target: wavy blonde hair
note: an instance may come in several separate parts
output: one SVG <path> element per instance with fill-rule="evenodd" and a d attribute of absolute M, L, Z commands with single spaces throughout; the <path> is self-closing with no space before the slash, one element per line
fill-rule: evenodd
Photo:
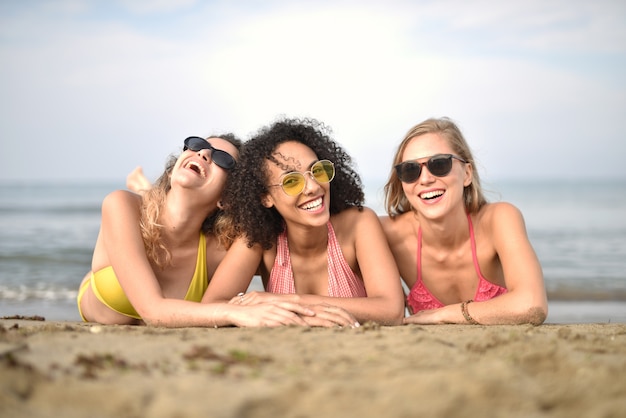
<path fill-rule="evenodd" d="M 167 194 L 171 188 L 171 174 L 178 157 L 171 154 L 166 163 L 164 171 L 151 188 L 143 193 L 140 218 L 140 228 L 147 256 L 152 263 L 162 269 L 171 263 L 171 254 L 162 239 L 162 231 L 163 225 L 159 223 L 160 215 L 165 203 Z M 217 235 L 220 244 L 226 248 L 231 244 L 232 240 L 229 233 L 228 221 L 223 219 L 223 212 L 219 208 L 207 216 L 203 222 L 201 230 L 205 235 Z M 211 136 L 207 138 L 221 138 L 233 144 L 239 152 L 243 142 L 231 133 L 217 136 Z"/>
<path fill-rule="evenodd" d="M 402 183 L 398 177 L 394 167 L 401 162 L 403 153 L 411 140 L 424 134 L 433 133 L 440 134 L 447 142 L 452 149 L 454 153 L 469 163 L 472 168 L 472 183 L 465 187 L 463 192 L 464 204 L 467 212 L 476 214 L 487 202 L 480 183 L 480 179 L 470 147 L 456 124 L 448 118 L 444 117 L 439 119 L 433 118 L 428 119 L 413 127 L 409 130 L 400 144 L 395 154 L 389 178 L 384 188 L 385 198 L 385 210 L 389 216 L 393 217 L 412 210 L 411 206 L 402 188 Z"/>

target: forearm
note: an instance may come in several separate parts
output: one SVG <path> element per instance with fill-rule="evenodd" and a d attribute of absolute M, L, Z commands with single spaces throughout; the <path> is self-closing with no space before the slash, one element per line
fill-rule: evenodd
<path fill-rule="evenodd" d="M 471 301 L 448 305 L 438 309 L 418 312 L 405 320 L 406 323 L 432 324 L 466 324 L 499 325 L 531 324 L 538 325 L 544 322 L 547 315 L 547 300 L 539 298 L 535 299 L 530 296 L 525 296 L 510 292 L 492 299 L 480 302 Z"/>
<path fill-rule="evenodd" d="M 370 321 L 376 322 L 385 325 L 396 325 L 401 324 L 404 316 L 404 305 L 401 299 L 397 301 L 381 296 L 358 297 L 352 298 L 343 298 L 306 294 L 297 294 L 295 302 L 307 305 L 324 304 L 337 306 L 351 313 L 361 324 Z"/>
<path fill-rule="evenodd" d="M 473 302 L 466 305 L 466 313 L 478 323 L 488 325 L 502 324 L 504 325 L 527 324 L 540 325 L 546 320 L 548 309 L 546 297 L 535 296 L 531 294 L 519 294 L 519 292 L 509 292 L 495 298 L 481 302 Z"/>
<path fill-rule="evenodd" d="M 225 303 L 199 303 L 176 299 L 162 299 L 161 301 L 154 303 L 148 308 L 140 311 L 142 318 L 147 325 L 161 327 L 214 327 L 234 325 L 229 314 L 232 307 Z"/>

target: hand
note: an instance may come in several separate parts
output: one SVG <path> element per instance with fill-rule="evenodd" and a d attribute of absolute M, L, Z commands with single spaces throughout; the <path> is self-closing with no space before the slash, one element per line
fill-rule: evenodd
<path fill-rule="evenodd" d="M 403 319 L 403 324 L 439 324 L 450 323 L 441 318 L 441 313 L 440 309 L 434 309 L 430 310 L 426 310 L 420 311 Z"/>
<path fill-rule="evenodd" d="M 287 302 L 279 302 L 277 303 L 261 303 L 245 306 L 233 306 L 230 315 L 235 326 L 244 327 L 258 327 L 262 326 L 273 327 L 288 325 L 310 326 L 305 319 L 310 318 L 316 315 L 315 311 L 307 307 L 298 304 Z"/>
<path fill-rule="evenodd" d="M 126 185 L 129 190 L 134 192 L 140 194 L 152 188 L 152 185 L 146 177 L 143 172 L 142 167 L 138 166 L 128 175 L 126 181 Z"/>
<path fill-rule="evenodd" d="M 269 303 L 288 302 L 297 303 L 298 301 L 297 295 L 277 294 L 267 292 L 263 292 L 253 291 L 245 294 L 241 293 L 234 297 L 229 301 L 230 304 L 251 305 L 262 303 Z"/>
<path fill-rule="evenodd" d="M 319 304 L 315 305 L 307 305 L 311 310 L 315 312 L 315 316 L 309 316 L 301 318 L 310 326 L 333 327 L 337 326 L 355 328 L 360 326 L 360 325 L 353 315 L 344 309 L 336 306 L 325 304 Z"/>

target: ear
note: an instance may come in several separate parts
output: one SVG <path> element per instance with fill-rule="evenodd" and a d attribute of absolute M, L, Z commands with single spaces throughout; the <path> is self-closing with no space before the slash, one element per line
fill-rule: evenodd
<path fill-rule="evenodd" d="M 473 172 L 472 165 L 468 163 L 466 164 L 465 165 L 465 172 L 464 179 L 463 183 L 465 188 L 466 187 L 468 186 L 472 183 L 473 179 Z"/>
<path fill-rule="evenodd" d="M 224 208 L 224 206 L 222 200 L 220 200 L 222 199 L 218 200 L 217 205 L 218 209 L 223 210 Z"/>
<path fill-rule="evenodd" d="M 262 205 L 267 208 L 270 208 L 274 206 L 274 203 L 273 199 L 269 193 L 268 193 L 264 195 L 261 200 Z"/>

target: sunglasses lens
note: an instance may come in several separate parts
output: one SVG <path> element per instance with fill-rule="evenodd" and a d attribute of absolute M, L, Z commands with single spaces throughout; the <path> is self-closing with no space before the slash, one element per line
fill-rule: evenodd
<path fill-rule="evenodd" d="M 295 196 L 299 194 L 303 191 L 305 184 L 305 180 L 304 176 L 300 173 L 289 173 L 283 178 L 282 183 L 282 187 L 286 194 L 291 196 Z"/>
<path fill-rule="evenodd" d="M 442 177 L 447 175 L 450 173 L 452 166 L 452 156 L 448 155 L 443 155 L 439 156 L 435 156 L 429 159 L 427 163 L 428 170 L 435 176 Z"/>
<path fill-rule="evenodd" d="M 234 158 L 230 154 L 226 152 L 221 150 L 213 149 L 211 154 L 211 158 L 216 164 L 222 168 L 226 169 L 230 169 L 234 168 L 235 164 L 236 164 Z"/>
<path fill-rule="evenodd" d="M 211 150 L 211 159 L 215 164 L 224 169 L 232 169 L 236 164 L 235 159 L 228 153 L 224 151 L 213 148 L 209 142 L 202 138 L 198 137 L 190 137 L 184 140 L 184 146 L 183 151 L 188 149 L 192 151 L 197 152 L 203 149 L 207 149 Z"/>
<path fill-rule="evenodd" d="M 335 171 L 333 163 L 327 160 L 321 160 L 314 164 L 311 168 L 311 172 L 313 176 L 318 183 L 326 183 L 331 182 L 335 175 Z"/>
<path fill-rule="evenodd" d="M 416 181 L 419 177 L 421 173 L 421 166 L 418 162 L 408 161 L 403 163 L 399 164 L 395 167 L 398 176 L 401 181 L 407 183 L 412 183 Z"/>
<path fill-rule="evenodd" d="M 203 149 L 210 149 L 210 147 L 209 143 L 205 140 L 199 137 L 190 137 L 186 139 L 185 138 L 184 144 L 186 149 L 189 149 L 193 151 L 199 151 Z"/>

